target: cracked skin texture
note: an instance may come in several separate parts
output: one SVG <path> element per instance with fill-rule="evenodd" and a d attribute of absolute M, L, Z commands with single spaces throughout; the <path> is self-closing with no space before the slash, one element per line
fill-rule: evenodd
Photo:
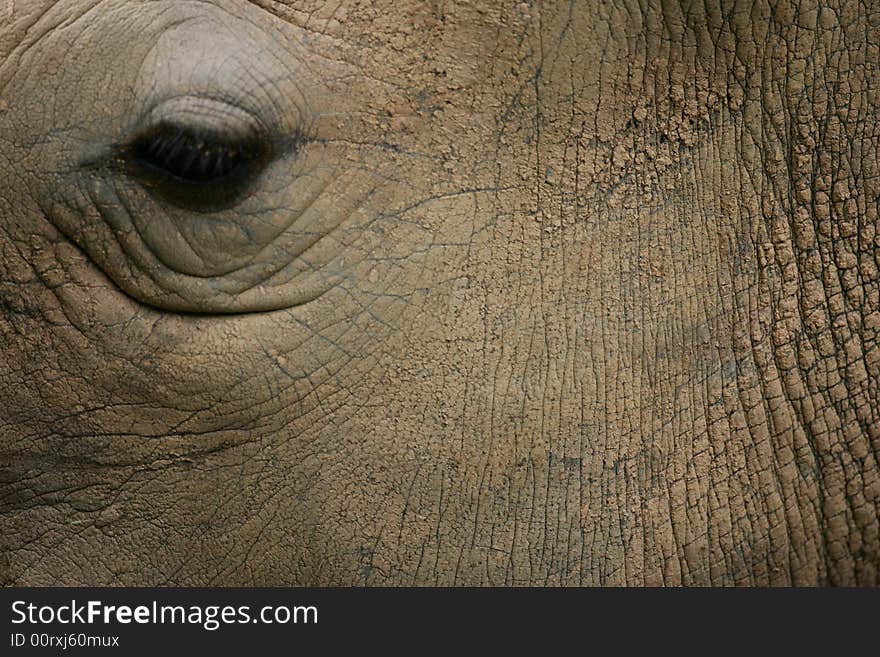
<path fill-rule="evenodd" d="M 63 0 L 1 3 L 0 7 L 0 212 L 0 576 L 5 585 L 877 585 L 880 581 L 880 7 L 864 0 L 673 2 L 392 2 Z M 241 55 L 288 64 L 321 135 L 300 154 L 326 174 L 307 233 L 321 237 L 304 256 L 328 288 L 309 301 L 264 312 L 179 312 L 204 293 L 173 273 L 157 279 L 112 241 L 83 182 L 112 178 L 135 222 L 173 214 L 118 172 L 82 172 L 71 152 L 116 134 L 143 98 L 127 68 L 163 48 L 173 69 L 181 39 L 161 41 L 153 12 L 164 12 L 169 25 L 218 25 L 256 44 Z M 297 160 L 272 171 L 253 198 L 287 217 L 295 212 Z M 200 241 L 237 256 L 235 239 L 210 232 L 252 215 L 232 207 L 224 224 L 172 215 Z M 222 85 L 244 79 L 209 66 Z M 113 53 L 114 34 L 132 57 Z"/>

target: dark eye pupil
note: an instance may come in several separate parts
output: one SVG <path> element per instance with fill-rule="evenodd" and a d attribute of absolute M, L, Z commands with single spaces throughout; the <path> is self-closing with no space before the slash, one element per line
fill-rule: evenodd
<path fill-rule="evenodd" d="M 132 143 L 132 156 L 149 167 L 163 172 L 183 181 L 195 183 L 208 183 L 230 177 L 243 167 L 260 158 L 259 148 L 245 142 L 230 140 L 214 135 L 200 134 L 190 129 L 167 125 L 163 125 Z"/>

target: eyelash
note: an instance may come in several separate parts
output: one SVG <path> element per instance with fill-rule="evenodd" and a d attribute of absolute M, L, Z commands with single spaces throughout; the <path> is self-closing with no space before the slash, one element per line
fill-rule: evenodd
<path fill-rule="evenodd" d="M 129 148 L 131 159 L 150 170 L 163 173 L 181 182 L 199 185 L 220 183 L 236 177 L 236 173 L 252 168 L 267 157 L 266 149 L 255 139 L 245 139 L 231 140 L 227 138 L 169 124 L 162 124 L 135 140 Z"/>

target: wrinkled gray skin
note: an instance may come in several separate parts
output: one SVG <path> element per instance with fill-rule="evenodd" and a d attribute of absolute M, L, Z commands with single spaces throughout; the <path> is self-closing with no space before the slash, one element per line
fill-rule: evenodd
<path fill-rule="evenodd" d="M 880 5 L 862 1 L 779 0 L 555 2 L 142 0 L 5 0 L 0 3 L 0 571 L 3 584 L 576 584 L 877 584 L 880 577 L 880 231 Z M 173 128 L 200 144 L 190 152 L 247 153 L 242 178 L 176 180 L 142 149 Z"/>

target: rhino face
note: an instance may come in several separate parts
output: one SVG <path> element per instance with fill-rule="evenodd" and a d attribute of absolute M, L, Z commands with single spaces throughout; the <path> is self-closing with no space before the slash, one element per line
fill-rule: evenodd
<path fill-rule="evenodd" d="M 877 231 L 880 184 L 876 20 L 846 3 L 814 10 L 806 32 L 787 2 L 692 7 L 676 3 L 490 3 L 71 0 L 15 3 L 0 24 L 0 444 L 3 483 L 1 576 L 7 584 L 703 584 L 876 583 L 880 565 L 880 391 L 880 284 Z"/>

